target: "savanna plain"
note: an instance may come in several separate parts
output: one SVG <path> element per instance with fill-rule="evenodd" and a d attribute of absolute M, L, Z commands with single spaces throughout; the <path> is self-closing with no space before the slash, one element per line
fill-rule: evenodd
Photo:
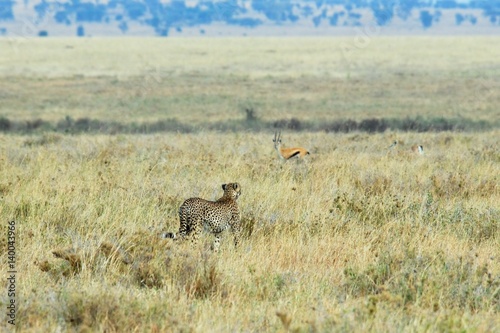
<path fill-rule="evenodd" d="M 166 38 L 0 39 L 0 204 L 2 276 L 6 275 L 7 224 L 16 222 L 17 286 L 16 331 L 34 332 L 492 332 L 500 330 L 500 37 L 469 37 L 376 37 L 360 40 L 353 37 L 317 38 Z M 178 230 L 178 207 L 190 196 L 214 200 L 222 195 L 222 183 L 238 182 L 243 190 L 239 202 L 244 237 L 236 249 L 228 232 L 217 254 L 210 249 L 212 236 L 205 233 L 197 247 L 158 237 L 162 232 Z M 311 152 L 302 160 L 280 161 L 272 141 L 275 131 L 281 131 L 284 146 L 303 146 Z M 6 319 L 7 279 L 1 278 L 1 330 L 13 328 Z M 424 155 L 412 153 L 410 145 L 423 145 Z"/>

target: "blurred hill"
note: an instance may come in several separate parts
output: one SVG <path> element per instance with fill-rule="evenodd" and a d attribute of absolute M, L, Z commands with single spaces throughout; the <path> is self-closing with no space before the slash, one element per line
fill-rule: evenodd
<path fill-rule="evenodd" d="M 222 1 L 188 0 L 163 1 L 159 0 L 109 0 L 99 1 L 83 0 L 57 1 L 35 0 L 0 0 L 0 35 L 25 37 L 34 36 L 106 36 L 121 35 L 144 36 L 184 36 L 207 35 L 223 36 L 246 35 L 311 35 L 380 34 L 427 34 L 431 33 L 452 34 L 497 34 L 500 30 L 500 1 L 465 1 L 443 0 L 434 1 L 412 0 L 279 0 L 274 1 L 260 0 L 226 0 Z"/>

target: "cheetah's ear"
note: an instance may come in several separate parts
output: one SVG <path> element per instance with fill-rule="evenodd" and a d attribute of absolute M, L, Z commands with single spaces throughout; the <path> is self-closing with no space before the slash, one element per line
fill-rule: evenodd
<path fill-rule="evenodd" d="M 223 184 L 222 187 L 222 188 L 225 192 L 226 188 L 226 184 Z"/>
<path fill-rule="evenodd" d="M 239 185 L 238 183 L 234 183 L 233 185 L 233 189 L 236 190 L 238 189 Z"/>

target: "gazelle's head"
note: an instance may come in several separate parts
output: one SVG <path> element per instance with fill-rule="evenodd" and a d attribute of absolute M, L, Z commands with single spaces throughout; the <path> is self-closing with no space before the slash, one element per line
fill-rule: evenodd
<path fill-rule="evenodd" d="M 281 145 L 281 132 L 276 131 L 274 137 L 273 141 L 274 143 L 274 147 L 275 149 L 280 150 L 279 149 Z"/>

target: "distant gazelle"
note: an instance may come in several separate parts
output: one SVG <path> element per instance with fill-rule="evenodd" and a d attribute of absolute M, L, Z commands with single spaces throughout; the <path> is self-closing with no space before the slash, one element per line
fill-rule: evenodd
<path fill-rule="evenodd" d="M 425 154 L 424 153 L 424 150 L 422 145 L 414 145 L 411 147 L 411 151 L 414 153 L 417 153 L 421 155 Z"/>
<path fill-rule="evenodd" d="M 287 148 L 281 147 L 281 132 L 275 132 L 275 135 L 273 140 L 274 144 L 274 147 L 278 153 L 279 157 L 284 160 L 288 160 L 295 156 L 299 158 L 301 158 L 305 156 L 310 154 L 305 148 L 301 147 Z"/>
<path fill-rule="evenodd" d="M 398 143 L 398 141 L 394 141 L 389 147 L 389 149 L 395 149 Z"/>
<path fill-rule="evenodd" d="M 398 141 L 394 141 L 388 148 L 388 149 L 389 152 L 393 152 L 397 154 L 404 154 L 409 153 L 422 155 L 424 154 L 424 150 L 422 145 L 413 145 L 410 147 L 410 151 L 403 150 L 399 150 L 398 147 L 400 147 L 400 145 Z"/>

